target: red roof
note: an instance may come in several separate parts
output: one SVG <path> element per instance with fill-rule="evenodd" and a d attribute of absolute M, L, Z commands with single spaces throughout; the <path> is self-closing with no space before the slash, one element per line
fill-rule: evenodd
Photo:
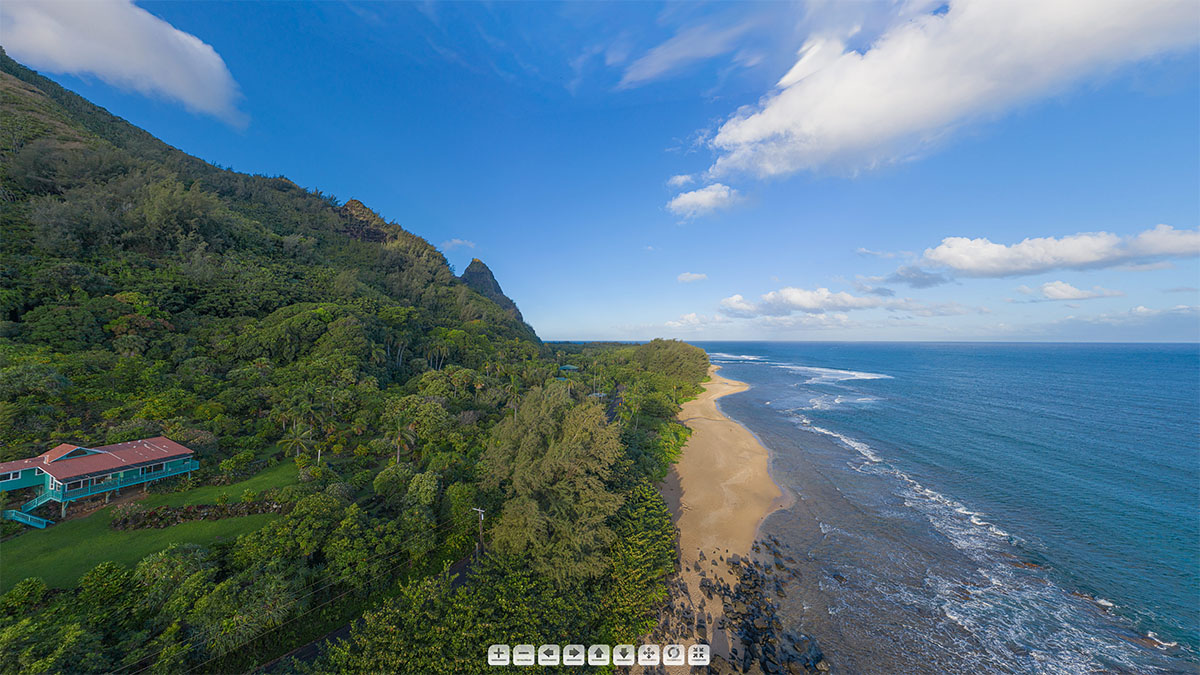
<path fill-rule="evenodd" d="M 37 457 L 0 463 L 0 472 L 16 471 L 33 467 L 39 468 L 61 482 L 78 477 L 111 472 L 194 455 L 193 451 L 167 438 L 160 436 L 152 438 L 84 449 L 94 451 L 86 455 L 62 459 L 66 455 L 82 446 L 70 444 L 62 444 Z"/>
<path fill-rule="evenodd" d="M 31 458 L 16 460 L 0 463 L 0 473 L 18 472 L 30 468 L 42 465 L 41 457 Z"/>
<path fill-rule="evenodd" d="M 82 447 L 74 444 L 63 443 L 53 448 L 40 456 L 43 458 L 45 463 L 56 461 L 60 459 L 64 456 Z"/>

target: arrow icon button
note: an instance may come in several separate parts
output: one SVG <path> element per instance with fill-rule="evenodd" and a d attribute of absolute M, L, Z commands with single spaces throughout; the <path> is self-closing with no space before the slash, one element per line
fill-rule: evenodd
<path fill-rule="evenodd" d="M 610 664 L 610 647 L 607 645 L 591 645 L 588 649 L 587 664 L 593 666 L 606 666 Z"/>

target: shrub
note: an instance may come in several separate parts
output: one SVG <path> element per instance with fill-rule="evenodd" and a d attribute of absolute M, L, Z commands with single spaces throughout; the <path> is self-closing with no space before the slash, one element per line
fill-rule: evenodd
<path fill-rule="evenodd" d="M 10 591 L 0 598 L 0 612 L 10 615 L 20 615 L 29 613 L 42 603 L 48 591 L 46 584 L 39 578 L 27 578 L 16 585 Z"/>
<path fill-rule="evenodd" d="M 345 501 L 349 502 L 353 501 L 356 493 L 356 489 L 352 484 L 344 482 L 335 482 L 326 487 L 325 493 Z"/>
<path fill-rule="evenodd" d="M 351 477 L 349 482 L 356 488 L 361 488 L 372 483 L 375 475 L 375 472 L 369 469 L 365 469 L 355 472 Z"/>

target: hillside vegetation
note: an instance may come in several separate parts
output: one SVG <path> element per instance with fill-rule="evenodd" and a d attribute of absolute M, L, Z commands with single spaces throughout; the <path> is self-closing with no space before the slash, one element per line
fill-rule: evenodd
<path fill-rule="evenodd" d="M 8 580 L 0 605 L 0 672 L 242 672 L 361 617 L 350 638 L 287 670 L 452 673 L 486 671 L 483 648 L 494 642 L 630 642 L 651 627 L 675 558 L 671 518 L 655 487 L 686 440 L 687 429 L 673 421 L 679 402 L 696 393 L 708 363 L 701 349 L 660 340 L 644 345 L 543 345 L 482 263 L 462 281 L 428 242 L 352 200 L 345 203 L 278 177 L 251 176 L 212 166 L 167 145 L 0 54 L 0 460 L 35 455 L 63 440 L 95 445 L 164 434 L 196 450 L 202 469 L 189 480 L 155 486 L 180 498 L 147 503 L 270 502 L 284 505 L 279 516 L 204 523 L 204 532 L 229 521 L 231 537 L 191 538 L 133 561 L 126 550 L 59 589 L 38 578 Z M 126 538 L 148 543 L 171 528 L 136 536 L 99 527 L 110 515 L 101 511 L 62 549 L 103 550 Z M 29 569 L 9 558 L 37 549 L 51 530 L 23 532 L 0 544 L 4 569 Z M 278 462 L 295 463 L 297 478 L 290 484 L 227 493 Z M 477 508 L 485 511 L 483 551 L 453 585 L 445 567 L 473 554 L 478 536 Z"/>

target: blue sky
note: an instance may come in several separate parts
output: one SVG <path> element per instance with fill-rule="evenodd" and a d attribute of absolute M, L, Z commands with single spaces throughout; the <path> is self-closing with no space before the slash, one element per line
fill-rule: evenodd
<path fill-rule="evenodd" d="M 459 271 L 475 256 L 485 261 L 543 339 L 570 339 L 1021 340 L 1200 340 L 1200 8 L 1192 2 L 983 2 L 979 0 L 858 3 L 426 3 L 142 2 L 34 3 L 11 0 L 0 6 L 0 41 L 10 55 L 191 154 L 241 171 L 277 175 L 366 205 L 439 246 Z"/>

